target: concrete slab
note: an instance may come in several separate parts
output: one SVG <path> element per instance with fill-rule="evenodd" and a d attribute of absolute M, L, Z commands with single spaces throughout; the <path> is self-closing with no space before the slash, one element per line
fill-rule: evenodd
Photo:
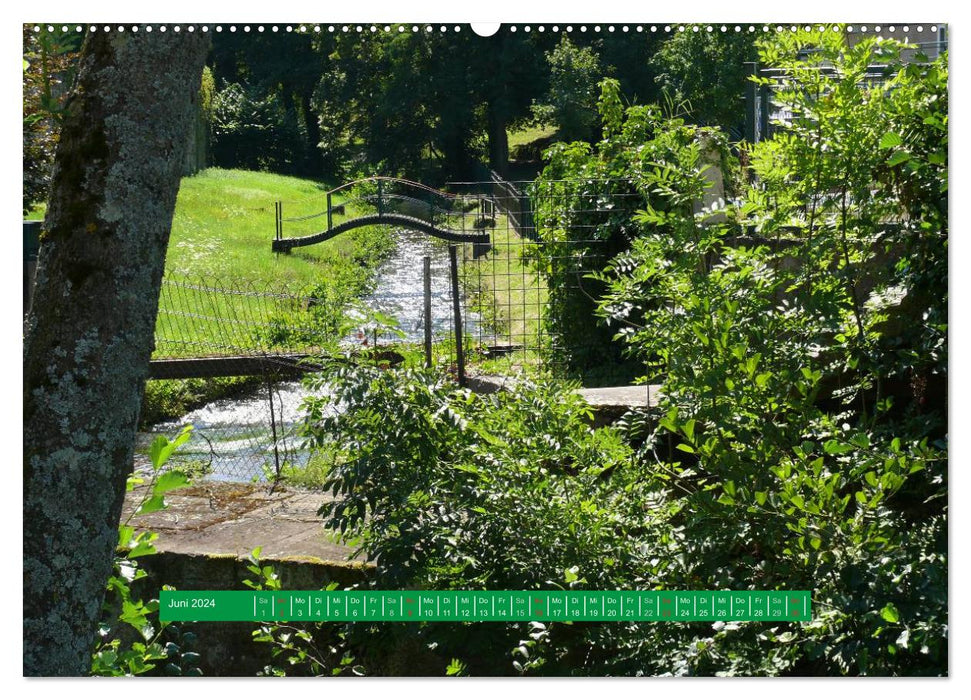
<path fill-rule="evenodd" d="M 280 486 L 271 494 L 268 485 L 215 482 L 201 482 L 192 486 L 168 493 L 165 497 L 169 507 L 164 510 L 133 517 L 129 523 L 137 529 L 159 533 L 156 548 L 161 552 L 198 555 L 246 557 L 255 547 L 262 547 L 262 558 L 300 558 L 309 561 L 343 563 L 363 561 L 363 557 L 353 558 L 351 549 L 334 541 L 330 532 L 324 529 L 317 511 L 329 494 Z M 135 510 L 145 494 L 144 485 L 128 493 L 124 507 L 123 522 Z"/>
<path fill-rule="evenodd" d="M 513 377 L 509 377 L 498 375 L 486 375 L 471 375 L 467 377 L 467 386 L 473 392 L 479 394 L 491 394 L 502 390 L 514 388 L 517 383 L 517 379 Z"/>
<path fill-rule="evenodd" d="M 639 386 L 623 386 L 592 388 L 582 388 L 577 391 L 590 406 L 594 415 L 594 426 L 599 427 L 611 425 L 633 409 L 648 410 L 657 407 L 660 394 L 660 385 L 641 385 Z"/>
<path fill-rule="evenodd" d="M 592 408 L 595 416 L 595 425 L 600 426 L 609 425 L 617 420 L 631 409 L 649 409 L 657 407 L 661 394 L 659 385 L 628 385 L 623 386 L 592 388 L 582 388 L 577 391 Z M 468 386 L 474 393 L 489 394 L 515 387 L 517 381 L 515 378 L 496 375 L 478 375 L 468 377 Z"/>
<path fill-rule="evenodd" d="M 657 406 L 660 395 L 660 385 L 641 385 L 639 386 L 622 386 L 595 388 L 582 388 L 577 391 L 595 410 L 602 408 L 653 408 Z"/>
<path fill-rule="evenodd" d="M 331 563 L 341 566 L 363 563 L 364 557 L 352 557 L 352 549 L 335 541 L 332 533 L 324 529 L 317 511 L 323 502 L 332 498 L 329 494 L 283 486 L 271 493 L 268 484 L 202 482 L 170 493 L 165 497 L 169 507 L 164 510 L 132 518 L 130 522 L 136 529 L 152 531 L 159 535 L 156 546 L 159 552 L 177 555 L 198 555 L 214 558 L 234 557 L 241 560 L 257 547 L 261 547 L 264 559 L 286 559 L 320 563 Z M 632 408 L 654 408 L 660 395 L 658 386 L 622 386 L 578 390 L 595 411 L 595 425 L 608 425 Z M 516 379 L 498 376 L 470 377 L 470 387 L 476 392 L 491 393 L 513 386 Z M 145 496 L 147 490 L 142 486 L 127 494 L 123 516 L 125 521 Z"/>

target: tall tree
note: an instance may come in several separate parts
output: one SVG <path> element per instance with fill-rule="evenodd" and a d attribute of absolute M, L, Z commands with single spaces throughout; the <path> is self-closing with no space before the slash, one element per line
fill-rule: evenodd
<path fill-rule="evenodd" d="M 566 141 L 590 140 L 598 119 L 597 110 L 598 82 L 603 78 L 603 70 L 597 53 L 589 47 L 577 47 L 565 34 L 561 41 L 547 56 L 550 69 L 550 87 L 543 103 L 534 108 L 537 116 L 558 126 L 561 138 Z"/>
<path fill-rule="evenodd" d="M 688 31 L 676 33 L 666 40 L 649 63 L 658 74 L 656 80 L 659 87 L 670 99 L 686 108 L 693 122 L 703 125 L 718 126 L 740 137 L 744 122 L 744 98 L 747 79 L 746 62 L 756 60 L 758 55 L 754 35 L 747 33 L 727 33 L 716 31 Z"/>
<path fill-rule="evenodd" d="M 535 97 L 547 89 L 549 69 L 543 48 L 551 49 L 553 36 L 536 33 L 515 35 L 502 30 L 489 37 L 469 36 L 467 51 L 476 100 L 485 104 L 485 129 L 488 136 L 489 166 L 502 175 L 507 174 L 508 150 L 507 127 L 530 114 L 530 107 Z"/>
<path fill-rule="evenodd" d="M 144 32 L 96 32 L 85 38 L 77 87 L 67 105 L 53 173 L 32 311 L 27 321 L 24 348 L 24 675 L 80 675 L 89 671 L 96 626 L 118 536 L 118 524 L 133 457 L 133 440 L 151 352 L 161 279 L 183 156 L 209 39 L 201 32 Z"/>
<path fill-rule="evenodd" d="M 257 167 L 320 178 L 325 174 L 319 146 L 321 136 L 318 115 L 312 104 L 313 95 L 323 71 L 325 54 L 315 49 L 314 45 L 321 37 L 307 32 L 245 34 L 224 32 L 214 35 L 210 62 L 223 105 L 236 108 L 214 124 L 216 140 L 213 156 L 221 167 Z M 253 105 L 257 108 L 255 113 L 248 113 Z"/>

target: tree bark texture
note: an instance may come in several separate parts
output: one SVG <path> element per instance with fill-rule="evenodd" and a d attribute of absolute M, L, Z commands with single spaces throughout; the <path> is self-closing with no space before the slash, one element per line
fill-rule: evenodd
<path fill-rule="evenodd" d="M 145 32 L 92 33 L 85 40 L 76 90 L 69 102 L 56 157 L 38 264 L 34 303 L 24 331 L 24 674 L 31 676 L 83 675 L 88 671 L 107 580 L 110 574 L 127 478 L 132 469 L 134 436 L 151 354 L 162 273 L 182 164 L 209 37 L 200 31 Z"/>
<path fill-rule="evenodd" d="M 314 110 L 312 105 L 311 94 L 303 93 L 301 97 L 301 107 L 307 133 L 310 173 L 315 178 L 321 177 L 324 165 L 320 145 L 322 138 L 318 114 Z"/>
<path fill-rule="evenodd" d="M 490 103 L 488 109 L 489 156 L 491 169 L 504 178 L 508 176 L 508 161 L 509 157 L 508 138 L 506 130 L 506 122 L 499 108 L 495 104 Z"/>

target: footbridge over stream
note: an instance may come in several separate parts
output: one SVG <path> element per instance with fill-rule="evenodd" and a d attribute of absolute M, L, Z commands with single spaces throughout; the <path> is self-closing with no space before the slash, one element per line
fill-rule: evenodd
<path fill-rule="evenodd" d="M 461 192 L 447 192 L 405 179 L 375 176 L 349 182 L 329 191 L 297 201 L 274 203 L 275 230 L 270 250 L 285 255 L 298 248 L 320 244 L 357 229 L 382 225 L 447 242 L 449 260 L 436 263 L 436 304 L 433 310 L 429 301 L 428 263 L 426 259 L 423 319 L 426 353 L 430 353 L 433 324 L 438 340 L 446 330 L 454 351 L 460 381 L 464 383 L 465 349 L 462 342 L 471 330 L 463 321 L 474 315 L 469 296 L 482 297 L 482 270 L 473 265 L 478 283 L 470 286 L 464 263 L 486 259 L 496 243 L 510 253 L 510 235 L 517 243 L 525 240 L 524 223 L 532 221 L 528 198 L 503 181 L 477 183 Z M 274 374 L 291 378 L 320 368 L 312 360 L 314 353 L 304 342 L 293 348 L 278 344 L 269 348 L 263 341 L 274 334 L 299 338 L 305 335 L 303 328 L 280 329 L 273 326 L 299 323 L 315 305 L 330 302 L 281 290 L 256 289 L 210 280 L 180 280 L 167 277 L 163 284 L 156 352 L 150 367 L 151 379 L 185 379 Z M 523 346 L 492 330 L 490 339 L 479 333 L 478 344 L 488 352 L 508 352 L 510 348 Z M 207 336 L 213 340 L 209 347 L 187 348 L 178 338 Z M 414 306 L 422 305 L 421 276 L 414 281 Z M 524 292 L 528 280 L 519 277 L 513 286 Z M 532 307 L 519 310 L 521 316 L 541 313 Z M 443 288 L 449 300 L 440 299 Z M 408 263 L 421 266 L 420 259 Z"/>
<path fill-rule="evenodd" d="M 446 192 L 398 178 L 370 177 L 298 200 L 271 203 L 244 215 L 265 217 L 268 261 L 275 255 L 279 274 L 254 279 L 194 277 L 168 269 L 162 283 L 150 378 L 158 380 L 246 377 L 242 381 L 153 384 L 153 390 L 186 408 L 178 419 L 145 418 L 144 446 L 159 434 L 170 436 L 184 423 L 197 427 L 182 456 L 189 464 L 205 464 L 215 479 L 244 480 L 279 477 L 286 464 L 302 465 L 310 458 L 299 434 L 304 389 L 296 379 L 334 361 L 361 361 L 392 367 L 401 355 L 426 347 L 426 364 L 433 359 L 474 392 L 499 391 L 526 366 L 558 367 L 564 351 L 584 350 L 593 330 L 593 321 L 567 336 L 545 323 L 553 293 L 590 296 L 588 276 L 602 268 L 609 256 L 609 241 L 598 233 L 600 226 L 641 205 L 635 188 L 625 183 L 594 181 L 514 184 L 499 180 L 455 184 Z M 312 259 L 300 250 L 349 234 L 369 238 L 368 226 L 394 228 L 395 250 L 375 272 L 374 287 L 359 306 L 392 319 L 398 328 L 365 317 L 345 336 L 349 309 L 336 309 L 326 286 L 292 280 L 286 273 L 289 254 Z M 591 407 L 598 422 L 609 422 L 632 408 L 652 408 L 658 392 L 647 387 L 613 387 L 579 390 Z M 622 383 L 600 373 L 591 384 Z M 335 339 L 341 346 L 343 360 L 333 357 Z M 536 235 L 541 224 L 552 236 Z"/>
<path fill-rule="evenodd" d="M 325 193 L 320 211 L 298 216 L 284 216 L 283 203 L 276 204 L 276 234 L 271 247 L 274 252 L 289 252 L 294 248 L 318 244 L 357 228 L 378 225 L 387 225 L 419 232 L 453 243 L 473 243 L 476 247 L 476 254 L 484 253 L 490 244 L 489 226 L 494 226 L 497 209 L 494 197 L 484 194 L 456 194 L 444 192 L 413 181 L 386 177 L 371 177 L 344 184 Z M 320 230 L 308 235 L 286 237 L 286 229 L 295 224 L 305 224 L 320 220 Z"/>

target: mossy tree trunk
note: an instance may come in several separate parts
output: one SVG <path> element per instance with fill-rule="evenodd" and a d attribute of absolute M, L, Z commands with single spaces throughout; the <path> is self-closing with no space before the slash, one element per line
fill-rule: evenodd
<path fill-rule="evenodd" d="M 161 279 L 183 158 L 209 39 L 203 32 L 96 32 L 85 39 L 76 91 L 69 102 L 57 153 L 39 257 L 34 302 L 24 330 L 24 674 L 31 676 L 80 675 L 89 672 L 96 628 L 112 563 L 127 477 L 132 469 L 134 435 L 151 353 Z"/>
<path fill-rule="evenodd" d="M 506 120 L 502 111 L 496 104 L 490 103 L 488 107 L 488 120 L 489 154 L 490 168 L 503 177 L 508 177 L 508 161 L 509 155 L 508 138 L 506 130 Z"/>

